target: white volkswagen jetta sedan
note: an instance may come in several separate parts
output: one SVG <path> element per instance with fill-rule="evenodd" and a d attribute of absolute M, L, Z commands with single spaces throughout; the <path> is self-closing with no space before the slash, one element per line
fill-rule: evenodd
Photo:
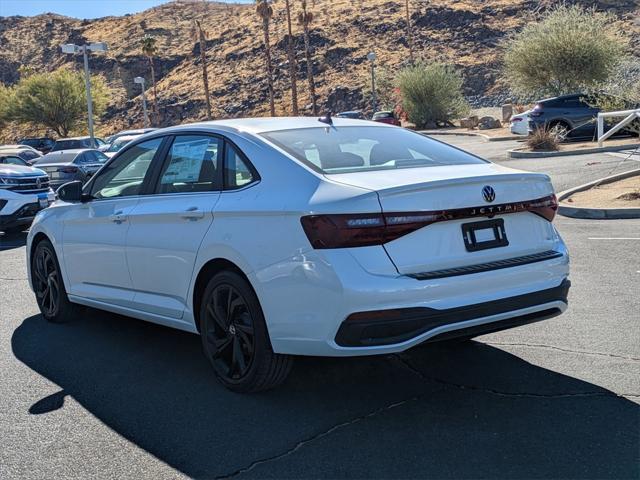
<path fill-rule="evenodd" d="M 295 355 L 344 356 L 398 353 L 423 342 L 472 337 L 560 315 L 567 308 L 569 261 L 566 249 L 552 222 L 558 205 L 548 176 L 508 169 L 406 129 L 360 120 L 321 118 L 259 118 L 209 122 L 162 129 L 138 138 L 113 157 L 83 188 L 77 181 L 62 186 L 56 203 L 38 215 L 28 236 L 29 278 L 43 316 L 54 323 L 70 318 L 79 304 L 201 334 L 203 349 L 221 383 L 235 391 L 259 391 L 275 386 L 286 378 Z"/>

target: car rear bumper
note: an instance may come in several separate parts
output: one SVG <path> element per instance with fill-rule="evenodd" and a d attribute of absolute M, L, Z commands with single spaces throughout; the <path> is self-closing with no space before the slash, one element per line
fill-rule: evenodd
<path fill-rule="evenodd" d="M 569 256 L 561 241 L 554 248 L 560 255 L 532 263 L 524 263 L 511 267 L 422 280 L 405 275 L 378 274 L 366 271 L 346 249 L 313 251 L 251 274 L 250 278 L 263 308 L 272 345 L 276 353 L 327 356 L 355 356 L 401 352 L 421 343 L 456 335 L 477 335 L 553 317 L 566 310 L 569 268 Z"/>
<path fill-rule="evenodd" d="M 349 316 L 341 325 L 335 338 L 335 343 L 343 347 L 353 347 L 391 344 L 404 342 L 429 331 L 435 333 L 426 340 L 438 340 L 460 336 L 477 335 L 514 327 L 552 317 L 563 312 L 556 306 L 494 322 L 484 323 L 453 329 L 456 325 L 480 318 L 484 318 L 543 305 L 550 305 L 557 302 L 568 304 L 567 298 L 570 285 L 570 280 L 564 280 L 559 286 L 544 290 L 482 303 L 440 310 L 426 307 L 357 313 Z"/>

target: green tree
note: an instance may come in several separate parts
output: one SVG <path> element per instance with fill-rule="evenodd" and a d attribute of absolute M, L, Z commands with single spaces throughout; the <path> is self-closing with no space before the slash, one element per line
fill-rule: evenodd
<path fill-rule="evenodd" d="M 463 78 L 450 66 L 442 63 L 435 63 L 427 64 L 419 62 L 401 70 L 398 75 L 397 80 L 402 100 L 402 106 L 411 122 L 415 123 L 418 128 L 424 128 L 430 124 L 449 122 L 453 119 L 462 117 L 469 112 L 469 106 L 462 93 Z"/>
<path fill-rule="evenodd" d="M 61 137 L 67 137 L 70 132 L 81 129 L 86 121 L 87 111 L 85 82 L 83 73 L 61 69 L 51 73 L 40 73 L 21 79 L 14 89 L 9 101 L 8 112 L 11 119 L 18 122 L 39 125 L 52 129 Z M 108 88 L 102 76 L 91 76 L 91 86 L 94 117 L 99 117 L 105 109 L 108 99 Z"/>
<path fill-rule="evenodd" d="M 142 39 L 140 44 L 142 52 L 147 58 L 149 62 L 151 74 L 153 94 L 153 108 L 156 124 L 158 119 L 157 96 L 157 91 L 155 75 L 154 57 L 156 56 L 158 51 L 157 46 L 157 42 L 155 38 L 149 35 L 145 35 Z"/>
<path fill-rule="evenodd" d="M 11 105 L 13 101 L 13 92 L 11 88 L 4 85 L 5 84 L 0 83 L 0 128 L 3 128 L 10 120 L 10 115 L 9 110 Z"/>
<path fill-rule="evenodd" d="M 571 93 L 591 87 L 606 80 L 611 70 L 623 57 L 627 42 L 612 23 L 613 18 L 611 14 L 597 12 L 593 9 L 586 9 L 578 5 L 568 6 L 563 4 L 553 9 L 538 23 L 531 23 L 518 33 L 510 37 L 505 44 L 504 65 L 504 74 L 514 93 L 524 98 L 533 98 L 544 96 Z"/>

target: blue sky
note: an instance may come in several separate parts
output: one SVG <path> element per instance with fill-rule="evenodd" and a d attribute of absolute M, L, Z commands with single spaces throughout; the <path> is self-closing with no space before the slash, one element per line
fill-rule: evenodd
<path fill-rule="evenodd" d="M 111 15 L 119 16 L 128 13 L 135 13 L 166 2 L 170 0 L 0 0 L 0 16 L 11 16 L 15 15 L 32 16 L 47 12 L 51 12 L 78 18 L 96 18 Z M 244 3 L 251 0 L 238 0 Z M 219 0 L 230 2 L 232 0 Z"/>

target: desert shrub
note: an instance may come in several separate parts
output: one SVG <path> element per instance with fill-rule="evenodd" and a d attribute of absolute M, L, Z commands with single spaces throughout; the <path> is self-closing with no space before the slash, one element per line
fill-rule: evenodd
<path fill-rule="evenodd" d="M 536 128 L 527 138 L 526 143 L 529 148 L 534 151 L 558 151 L 560 140 L 556 134 L 551 130 L 543 128 Z"/>
<path fill-rule="evenodd" d="M 406 67 L 398 73 L 397 82 L 401 95 L 403 108 L 407 113 L 408 119 L 415 124 L 417 128 L 422 128 L 435 123 L 448 123 L 453 119 L 462 117 L 469 113 L 470 108 L 463 95 L 462 90 L 463 79 L 451 66 L 441 63 L 418 63 L 411 66 Z"/>
<path fill-rule="evenodd" d="M 627 110 L 640 107 L 640 59 L 635 58 L 631 59 L 627 59 L 619 63 L 606 81 L 598 85 L 593 89 L 589 98 L 592 99 L 592 104 L 604 111 L 612 111 Z M 640 135 L 640 120 L 634 120 L 626 129 Z M 623 118 L 617 118 L 615 119 L 608 119 L 610 123 L 616 123 Z"/>
<path fill-rule="evenodd" d="M 86 120 L 87 110 L 84 73 L 61 69 L 54 72 L 33 74 L 21 79 L 13 89 L 7 109 L 8 114 L 15 122 L 39 125 L 52 129 L 59 137 L 66 137 L 70 132 L 80 128 Z M 95 116 L 100 116 L 107 104 L 108 88 L 103 78 L 99 76 L 91 76 L 91 87 L 93 103 L 93 112 Z"/>
<path fill-rule="evenodd" d="M 537 98 L 544 96 L 572 93 L 598 84 L 606 80 L 612 68 L 619 63 L 624 56 L 627 40 L 619 32 L 612 22 L 614 18 L 611 14 L 598 12 L 593 9 L 586 9 L 578 5 L 570 6 L 563 4 L 549 11 L 540 22 L 530 24 L 506 41 L 504 59 L 504 76 L 515 94 L 524 98 Z"/>

